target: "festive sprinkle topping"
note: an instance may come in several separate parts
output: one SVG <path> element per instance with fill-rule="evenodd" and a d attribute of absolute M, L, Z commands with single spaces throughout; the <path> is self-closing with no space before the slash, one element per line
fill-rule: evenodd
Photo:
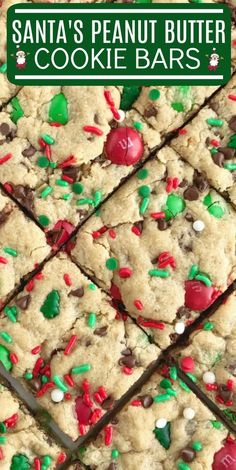
<path fill-rule="evenodd" d="M 132 106 L 132 105 L 136 100 L 140 94 L 141 90 L 141 87 L 135 86 L 124 86 L 123 88 L 123 92 L 121 98 L 121 109 L 125 111 L 129 110 Z"/>
<path fill-rule="evenodd" d="M 59 123 L 63 125 L 67 124 L 69 119 L 68 114 L 68 103 L 66 98 L 64 94 L 63 93 L 59 93 L 52 98 L 49 109 L 49 121 L 55 123 Z"/>
<path fill-rule="evenodd" d="M 45 215 L 43 214 L 39 216 L 38 219 L 39 222 L 43 227 L 47 227 L 50 223 L 50 219 Z"/>
<path fill-rule="evenodd" d="M 171 427 L 170 422 L 166 422 L 168 421 L 164 418 L 161 418 L 156 421 L 156 426 L 154 430 L 154 433 L 156 438 L 163 447 L 167 450 L 168 450 L 171 444 Z"/>
<path fill-rule="evenodd" d="M 152 269 L 148 271 L 148 274 L 152 277 L 159 277 L 166 278 L 170 276 L 170 273 L 168 271 L 161 269 Z"/>
<path fill-rule="evenodd" d="M 16 306 L 12 306 L 12 307 L 7 306 L 4 308 L 4 312 L 5 314 L 9 319 L 11 321 L 14 323 L 18 322 L 17 321 L 17 317 L 18 311 Z"/>
<path fill-rule="evenodd" d="M 94 328 L 96 324 L 96 314 L 92 312 L 90 312 L 88 318 L 88 325 L 90 328 Z"/>
<path fill-rule="evenodd" d="M 79 183 L 74 183 L 72 186 L 72 191 L 76 194 L 80 194 L 84 191 L 84 187 L 83 184 Z"/>
<path fill-rule="evenodd" d="M 175 102 L 171 104 L 171 106 L 175 111 L 179 112 L 183 112 L 184 110 L 184 105 L 182 103 L 178 102 Z"/>
<path fill-rule="evenodd" d="M 2 332 L 1 331 L 0 336 L 5 342 L 9 343 L 9 344 L 13 342 L 13 340 L 11 336 L 6 332 Z"/>
<path fill-rule="evenodd" d="M 59 389 L 63 392 L 67 392 L 68 391 L 68 387 L 64 384 L 63 380 L 57 375 L 54 375 L 53 377 L 53 381 L 58 388 Z"/>
<path fill-rule="evenodd" d="M 112 163 L 119 165 L 123 165 L 128 166 L 133 165 L 139 161 L 143 154 L 144 146 L 141 138 L 138 132 L 134 129 L 130 127 L 120 127 L 111 130 L 107 137 L 104 149 L 107 157 Z"/>
<path fill-rule="evenodd" d="M 143 201 L 141 202 L 139 211 L 141 215 L 145 215 L 144 214 L 146 211 L 148 207 L 150 201 L 149 197 L 145 197 L 141 200 Z"/>
<path fill-rule="evenodd" d="M 195 416 L 195 411 L 191 408 L 185 408 L 183 411 L 183 415 L 185 419 L 190 420 L 192 420 Z"/>
<path fill-rule="evenodd" d="M 61 402 L 64 398 L 64 393 L 61 389 L 57 388 L 59 389 L 55 389 L 51 391 L 51 398 L 53 402 L 57 403 Z"/>
<path fill-rule="evenodd" d="M 31 466 L 30 462 L 27 456 L 23 454 L 15 454 L 12 459 L 10 470 L 30 470 Z"/>
<path fill-rule="evenodd" d="M 54 189 L 50 186 L 47 186 L 41 193 L 41 195 L 40 193 L 41 198 L 46 198 L 53 190 Z"/>
<path fill-rule="evenodd" d="M 107 269 L 111 270 L 112 271 L 117 269 L 118 267 L 118 260 L 115 258 L 112 257 L 110 258 L 106 261 L 106 265 Z"/>
<path fill-rule="evenodd" d="M 158 99 L 159 99 L 160 95 L 160 91 L 157 89 L 151 89 L 149 92 L 148 96 L 150 100 L 155 101 Z"/>
<path fill-rule="evenodd" d="M 41 138 L 45 143 L 49 145 L 53 145 L 55 142 L 54 138 L 48 134 L 43 134 L 42 133 Z"/>
<path fill-rule="evenodd" d="M 103 135 L 103 131 L 97 127 L 95 126 L 91 126 L 87 125 L 83 127 L 83 130 L 86 132 L 88 132 L 96 135 L 101 136 Z"/>
<path fill-rule="evenodd" d="M 10 247 L 4 247 L 3 250 L 5 253 L 13 257 L 17 257 L 18 256 L 18 252 L 14 249 Z"/>
<path fill-rule="evenodd" d="M 80 374 L 90 371 L 92 366 L 90 365 L 92 364 L 82 364 L 82 365 L 72 368 L 71 373 L 74 375 Z"/>
<path fill-rule="evenodd" d="M 52 290 L 47 296 L 40 310 L 43 314 L 45 318 L 50 319 L 51 319 L 59 315 L 60 311 L 60 298 L 59 294 L 57 290 Z"/>
<path fill-rule="evenodd" d="M 8 161 L 12 158 L 13 158 L 13 155 L 10 153 L 9 153 L 4 156 L 0 158 L 0 165 L 2 165 Z"/>
<path fill-rule="evenodd" d="M 21 106 L 18 98 L 16 97 L 14 97 L 11 101 L 10 103 L 12 107 L 12 110 L 10 116 L 11 120 L 16 124 L 19 119 L 24 116 L 24 112 Z"/>
<path fill-rule="evenodd" d="M 145 169 L 140 169 L 137 173 L 137 177 L 138 179 L 143 180 L 147 178 L 149 173 L 147 169 L 143 168 Z"/>
<path fill-rule="evenodd" d="M 221 127 L 222 127 L 223 123 L 223 120 L 219 119 L 212 118 L 208 118 L 206 121 L 210 126 Z"/>

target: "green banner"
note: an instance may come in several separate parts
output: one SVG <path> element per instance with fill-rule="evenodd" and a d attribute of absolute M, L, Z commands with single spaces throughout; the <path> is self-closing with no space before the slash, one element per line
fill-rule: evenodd
<path fill-rule="evenodd" d="M 226 83 L 230 77 L 230 12 L 228 6 L 220 4 L 65 4 L 17 4 L 8 9 L 7 26 L 7 74 L 10 82 L 20 85 L 100 85 L 138 85 L 165 84 L 218 85 Z"/>

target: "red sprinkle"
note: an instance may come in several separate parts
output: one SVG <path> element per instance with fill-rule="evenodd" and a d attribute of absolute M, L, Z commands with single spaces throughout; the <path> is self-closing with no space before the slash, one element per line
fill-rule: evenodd
<path fill-rule="evenodd" d="M 69 399 L 70 401 L 72 396 L 71 393 L 67 392 L 66 392 L 64 395 L 65 400 L 69 401 Z"/>
<path fill-rule="evenodd" d="M 63 452 L 61 452 L 58 456 L 57 460 L 57 464 L 61 464 L 61 463 L 65 462 L 66 458 L 66 454 Z"/>
<path fill-rule="evenodd" d="M 229 97 L 228 98 L 233 101 L 236 101 L 236 95 L 231 94 L 227 96 Z"/>
<path fill-rule="evenodd" d="M 74 182 L 73 178 L 72 178 L 68 176 L 63 174 L 61 177 L 62 180 L 66 181 L 70 184 L 72 184 Z"/>
<path fill-rule="evenodd" d="M 51 161 L 51 146 L 48 144 L 46 144 L 45 149 L 45 154 L 47 158 L 47 159 Z"/>
<path fill-rule="evenodd" d="M 176 176 L 173 180 L 173 188 L 176 189 L 178 188 L 179 184 L 179 180 Z"/>
<path fill-rule="evenodd" d="M 117 110 L 115 106 L 115 104 L 110 92 L 111 91 L 105 90 L 104 92 L 104 96 L 106 100 L 115 119 L 119 120 L 120 118 L 119 112 Z"/>
<path fill-rule="evenodd" d="M 215 391 L 219 388 L 218 387 L 216 384 L 206 384 L 205 386 L 206 390 L 211 391 Z"/>
<path fill-rule="evenodd" d="M 227 381 L 227 387 L 229 390 L 233 390 L 234 386 L 234 381 L 230 379 Z"/>
<path fill-rule="evenodd" d="M 166 192 L 168 193 L 172 190 L 173 186 L 173 178 L 169 177 L 167 179 Z"/>
<path fill-rule="evenodd" d="M 107 393 L 104 387 L 102 386 L 101 385 L 98 389 L 98 392 L 103 399 L 104 400 L 108 397 Z"/>
<path fill-rule="evenodd" d="M 48 383 L 44 384 L 42 388 L 36 393 L 36 397 L 40 397 L 44 395 L 49 389 L 55 388 L 55 386 L 54 382 L 46 382 Z"/>
<path fill-rule="evenodd" d="M 42 367 L 44 362 L 42 358 L 38 358 L 35 364 L 33 371 L 33 376 L 36 377 L 39 373 L 39 372 Z"/>
<path fill-rule="evenodd" d="M 13 415 L 4 421 L 4 425 L 5 424 L 7 428 L 13 428 L 16 424 L 18 420 L 18 415 L 17 413 Z"/>
<path fill-rule="evenodd" d="M 63 125 L 61 123 L 57 122 L 50 122 L 50 124 L 49 122 L 50 126 L 55 127 L 60 127 Z"/>
<path fill-rule="evenodd" d="M 152 213 L 150 214 L 153 219 L 161 219 L 165 218 L 165 213 L 163 212 L 155 212 L 157 213 Z"/>
<path fill-rule="evenodd" d="M 219 402 L 221 404 L 225 404 L 224 400 L 219 396 L 216 396 L 215 398 L 217 402 Z"/>
<path fill-rule="evenodd" d="M 30 292 L 33 290 L 34 286 L 34 279 L 33 279 L 29 281 L 26 287 L 26 289 L 29 293 Z"/>
<path fill-rule="evenodd" d="M 109 229 L 105 226 L 102 227 L 98 230 L 93 232 L 92 235 L 92 236 L 94 239 L 98 238 Z"/>
<path fill-rule="evenodd" d="M 187 134 L 188 130 L 187 132 L 187 129 L 183 128 L 184 129 L 180 129 L 178 133 L 180 134 L 178 135 L 183 135 Z"/>
<path fill-rule="evenodd" d="M 137 400 L 133 400 L 131 403 L 131 407 L 132 406 L 138 407 L 142 405 L 142 404 L 141 400 L 135 399 Z"/>
<path fill-rule="evenodd" d="M 64 351 L 64 355 L 68 355 L 70 354 L 72 349 L 74 345 L 77 340 L 77 335 L 72 335 Z"/>
<path fill-rule="evenodd" d="M 39 141 L 38 142 L 41 148 L 45 148 L 46 146 L 46 142 L 41 138 L 37 140 Z"/>
<path fill-rule="evenodd" d="M 11 184 L 6 182 L 7 183 L 3 183 L 5 184 L 3 185 L 6 191 L 10 193 L 14 192 L 13 191 L 13 188 Z"/>
<path fill-rule="evenodd" d="M 136 299 L 135 301 L 134 299 L 134 306 L 138 309 L 136 310 L 142 311 L 143 309 L 143 305 L 141 301 L 141 300 Z"/>
<path fill-rule="evenodd" d="M 33 354 L 34 355 L 38 354 L 41 350 L 41 345 L 39 345 L 35 347 L 31 350 L 32 355 Z"/>
<path fill-rule="evenodd" d="M 10 359 L 12 363 L 13 365 L 14 363 L 14 365 L 18 363 L 19 360 L 17 355 L 14 353 L 10 353 Z"/>
<path fill-rule="evenodd" d="M 3 460 L 4 459 L 4 455 L 3 450 L 0 446 L 0 460 Z"/>
<path fill-rule="evenodd" d="M 0 257 L 0 264 L 7 264 L 8 262 L 8 260 L 6 258 L 2 257 Z"/>
<path fill-rule="evenodd" d="M 212 139 L 210 142 L 213 147 L 219 147 L 221 145 L 220 141 L 216 140 L 217 139 Z"/>
<path fill-rule="evenodd" d="M 1 158 L 0 159 L 0 165 L 1 165 L 5 163 L 13 157 L 14 156 L 10 153 L 7 154 Z"/>
<path fill-rule="evenodd" d="M 122 370 L 124 374 L 128 375 L 132 375 L 133 373 L 133 369 L 126 366 L 124 366 Z"/>
<path fill-rule="evenodd" d="M 116 238 L 116 234 L 117 235 L 115 230 L 111 229 L 110 228 L 109 232 L 108 232 L 110 237 L 114 239 Z"/>
<path fill-rule="evenodd" d="M 140 236 L 141 234 L 141 232 L 138 227 L 134 226 L 131 228 L 131 230 L 135 235 Z"/>
<path fill-rule="evenodd" d="M 101 409 L 96 408 L 93 412 L 90 418 L 89 423 L 92 425 L 94 425 L 99 419 L 101 417 L 102 411 Z"/>
<path fill-rule="evenodd" d="M 124 278 L 128 278 L 132 276 L 133 272 L 129 267 L 122 267 L 124 268 L 120 268 L 118 272 L 120 277 L 124 279 Z"/>
<path fill-rule="evenodd" d="M 95 126 L 91 126 L 87 125 L 83 127 L 83 130 L 86 132 L 92 133 L 99 136 L 103 135 L 103 131 L 97 127 Z"/>
<path fill-rule="evenodd" d="M 113 435 L 113 429 L 111 425 L 108 426 L 104 428 L 105 436 L 104 441 L 106 446 L 110 446 L 112 441 Z"/>
<path fill-rule="evenodd" d="M 85 392 L 83 396 L 83 400 L 86 405 L 91 408 L 93 407 L 93 403 L 91 399 L 90 398 L 89 393 Z"/>
<path fill-rule="evenodd" d="M 163 252 L 159 255 L 158 260 L 158 267 L 160 268 L 164 268 L 168 266 L 169 265 L 174 268 L 176 267 L 176 264 L 173 257 L 172 256 L 169 252 Z"/>
<path fill-rule="evenodd" d="M 100 396 L 99 392 L 95 392 L 93 395 L 94 401 L 95 401 L 99 404 L 100 404 L 104 401 L 102 397 Z"/>
<path fill-rule="evenodd" d="M 69 374 L 65 374 L 64 377 L 64 379 L 68 386 L 73 387 L 74 387 L 75 384 L 73 379 L 71 375 Z"/>
<path fill-rule="evenodd" d="M 227 407 L 231 407 L 233 405 L 233 401 L 231 400 L 229 400 L 224 403 Z"/>
<path fill-rule="evenodd" d="M 70 278 L 69 274 L 65 273 L 63 277 L 66 285 L 69 286 L 73 285 L 72 284 L 71 278 Z"/>
<path fill-rule="evenodd" d="M 41 470 L 41 463 L 39 458 L 37 456 L 34 460 L 34 469 L 37 470 Z"/>
<path fill-rule="evenodd" d="M 73 156 L 69 156 L 68 158 L 63 161 L 63 162 L 58 165 L 58 168 L 65 168 L 72 165 L 77 163 L 77 161 L 75 157 Z"/>
<path fill-rule="evenodd" d="M 138 319 L 137 320 L 139 325 L 149 328 L 151 328 L 163 330 L 165 328 L 165 324 L 154 320 L 146 320 L 142 317 L 138 317 Z"/>

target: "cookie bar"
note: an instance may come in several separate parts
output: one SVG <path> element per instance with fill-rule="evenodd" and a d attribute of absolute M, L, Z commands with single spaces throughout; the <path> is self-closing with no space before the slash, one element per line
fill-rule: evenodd
<path fill-rule="evenodd" d="M 50 248 L 46 241 L 43 231 L 24 215 L 9 198 L 0 193 L 0 308 L 13 290 L 19 285 L 22 278 L 31 271 L 33 271 L 37 264 L 43 261 L 50 252 Z"/>
<path fill-rule="evenodd" d="M 4 365 L 14 376 L 24 380 L 26 385 L 33 391 L 38 401 L 52 416 L 63 431 L 74 439 L 86 433 L 91 426 L 96 423 L 105 412 L 113 406 L 114 401 L 121 397 L 140 376 L 146 367 L 158 357 L 159 351 L 156 346 L 150 344 L 146 334 L 128 319 L 124 321 L 114 308 L 110 305 L 111 301 L 104 293 L 86 278 L 64 253 L 46 264 L 41 274 L 34 278 L 26 287 L 4 310 L 4 316 L 1 320 L 0 351 L 0 359 Z"/>
<path fill-rule="evenodd" d="M 66 458 L 65 452 L 60 450 L 50 437 L 45 435 L 38 427 L 34 419 L 25 408 L 12 393 L 4 386 L 0 384 L 0 464 L 1 470 L 28 470 L 32 468 L 44 470 L 52 470 L 58 468 L 59 464 L 63 462 Z"/>
<path fill-rule="evenodd" d="M 223 463 L 228 461 L 236 462 L 236 443 L 232 438 L 227 436 L 227 431 L 223 426 L 189 389 L 176 376 L 176 370 L 165 368 L 162 375 L 155 373 L 152 378 L 122 411 L 115 417 L 114 422 L 106 427 L 96 440 L 81 450 L 79 454 L 84 462 L 93 470 L 139 470 L 141 461 L 143 470 L 192 470 L 203 469 L 223 470 Z M 113 439 L 107 440 L 107 434 L 111 428 Z"/>
<path fill-rule="evenodd" d="M 235 266 L 235 212 L 208 184 L 205 178 L 182 160 L 172 148 L 164 147 L 157 155 L 140 170 L 103 205 L 100 211 L 86 222 L 78 233 L 76 245 L 72 251 L 72 258 L 113 296 L 115 302 L 127 309 L 130 315 L 136 318 L 139 324 L 153 335 L 160 348 L 166 348 L 202 310 L 207 308 L 234 278 Z M 219 253 L 224 253 L 224 257 L 219 257 Z"/>
<path fill-rule="evenodd" d="M 235 140 L 236 136 L 236 76 L 234 76 L 228 84 L 210 101 L 208 106 L 202 109 L 194 119 L 183 129 L 178 137 L 171 142 L 171 146 L 186 160 L 195 168 L 204 174 L 213 186 L 228 197 L 232 203 L 236 206 L 236 186 L 235 182 L 236 168 L 236 156 L 235 154 L 236 144 Z"/>
<path fill-rule="evenodd" d="M 204 321 L 200 328 L 195 331 L 190 337 L 187 346 L 181 350 L 177 351 L 174 356 L 179 362 L 180 368 L 187 373 L 190 372 L 197 380 L 197 384 L 209 397 L 213 401 L 222 409 L 228 419 L 236 424 L 236 386 L 235 382 L 236 370 L 236 322 L 235 318 L 236 300 L 236 294 L 234 293 L 228 297 L 226 302 L 220 306 L 216 312 Z"/>

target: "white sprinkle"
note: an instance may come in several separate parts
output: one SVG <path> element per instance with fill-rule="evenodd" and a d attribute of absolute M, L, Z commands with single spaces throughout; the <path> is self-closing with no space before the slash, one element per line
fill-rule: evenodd
<path fill-rule="evenodd" d="M 198 220 L 194 221 L 193 225 L 193 229 L 197 232 L 200 232 L 204 230 L 205 226 L 204 222 L 201 220 Z"/>
<path fill-rule="evenodd" d="M 119 118 L 120 119 L 115 118 L 117 122 L 121 122 L 124 121 L 125 117 L 125 112 L 122 110 L 118 110 Z"/>
<path fill-rule="evenodd" d="M 189 420 L 193 419 L 195 415 L 195 411 L 193 409 L 189 407 L 190 408 L 185 408 L 183 411 L 183 415 L 185 419 Z"/>
<path fill-rule="evenodd" d="M 159 428 L 160 429 L 165 427 L 167 423 L 167 420 L 165 418 L 161 418 L 157 420 L 155 424 L 157 428 Z"/>
<path fill-rule="evenodd" d="M 178 334 L 182 334 L 185 330 L 185 326 L 184 322 L 177 322 L 175 325 L 175 332 Z"/>
<path fill-rule="evenodd" d="M 208 371 L 203 374 L 203 379 L 204 383 L 209 384 L 214 384 L 216 380 L 215 374 L 212 372 Z"/>
<path fill-rule="evenodd" d="M 64 397 L 64 392 L 62 390 L 58 389 L 53 389 L 55 390 L 52 390 L 51 394 L 51 398 L 53 402 L 58 403 L 62 401 Z"/>

